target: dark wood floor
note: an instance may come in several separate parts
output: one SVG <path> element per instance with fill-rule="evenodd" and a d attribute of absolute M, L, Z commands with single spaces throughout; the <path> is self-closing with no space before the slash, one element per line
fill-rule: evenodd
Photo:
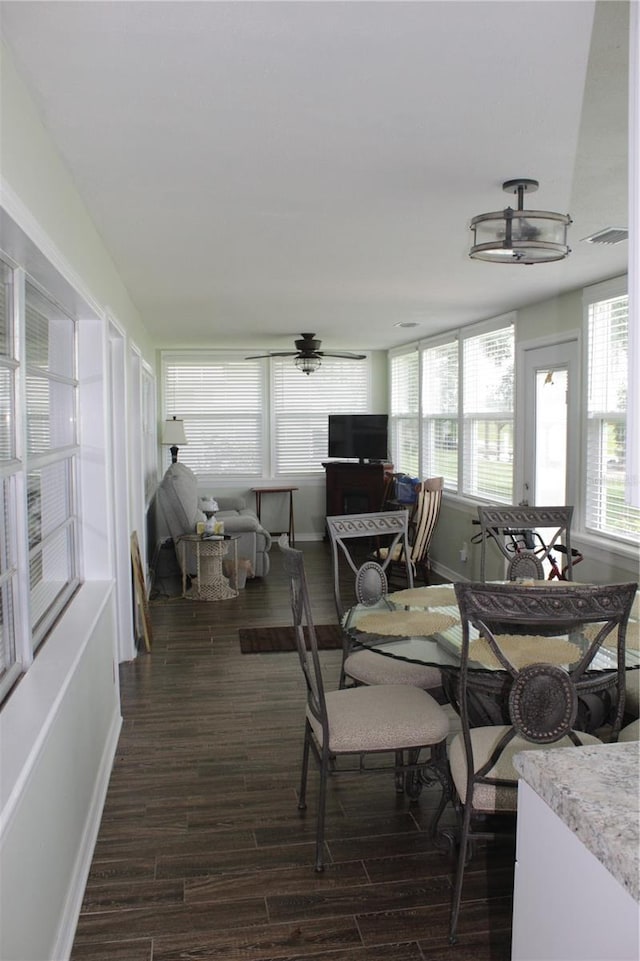
<path fill-rule="evenodd" d="M 268 579 L 250 581 L 237 599 L 214 603 L 168 600 L 152 603 L 153 652 L 121 667 L 123 727 L 72 954 L 72 961 L 368 961 L 462 961 L 466 959 L 505 961 L 510 957 L 512 867 L 510 859 L 492 846 L 472 860 L 465 879 L 459 944 L 449 947 L 447 936 L 453 862 L 430 844 L 427 826 L 438 795 L 429 789 L 413 806 L 395 793 L 391 775 L 335 778 L 330 786 L 326 839 L 331 862 L 322 876 L 313 871 L 316 772 L 312 774 L 308 811 L 301 815 L 296 805 L 304 710 L 303 684 L 295 653 L 241 655 L 238 642 L 238 627 L 290 623 L 288 592 L 276 546 Z M 328 547 L 321 543 L 303 545 L 317 624 L 335 621 Z M 339 652 L 322 652 L 328 687 L 337 683 Z"/>

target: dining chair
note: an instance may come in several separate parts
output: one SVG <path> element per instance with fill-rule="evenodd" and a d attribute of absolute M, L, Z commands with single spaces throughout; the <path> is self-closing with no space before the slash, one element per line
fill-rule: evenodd
<path fill-rule="evenodd" d="M 443 790 L 442 801 L 447 797 L 448 775 L 446 761 L 446 741 L 449 725 L 447 714 L 429 694 L 417 688 L 395 685 L 366 686 L 325 691 L 312 614 L 302 552 L 287 546 L 285 534 L 278 542 L 283 555 L 284 570 L 289 580 L 291 606 L 298 653 L 307 691 L 304 739 L 298 808 L 305 810 L 309 759 L 311 753 L 319 766 L 320 776 L 316 834 L 315 867 L 318 872 L 324 870 L 324 851 L 326 796 L 329 776 L 352 772 L 392 771 L 412 780 L 417 789 L 409 794 L 415 799 L 422 783 L 440 782 Z M 337 763 L 340 757 L 358 757 L 357 765 L 345 769 Z M 382 764 L 366 766 L 368 755 L 382 755 Z M 384 754 L 396 762 L 384 763 Z M 428 757 L 422 760 L 420 754 L 428 750 Z M 408 759 L 399 766 L 398 759 Z"/>
<path fill-rule="evenodd" d="M 611 723 L 611 740 L 616 740 L 624 712 L 624 689 L 626 628 L 637 584 L 600 585 L 546 585 L 459 583 L 454 585 L 461 615 L 462 631 L 458 700 L 461 729 L 449 746 L 449 759 L 459 831 L 457 866 L 450 922 L 450 942 L 456 941 L 465 866 L 475 839 L 496 836 L 485 828 L 490 815 L 515 815 L 517 804 L 517 774 L 512 763 L 513 755 L 522 750 L 565 747 L 601 743 L 597 737 L 576 729 L 579 691 L 590 686 L 589 669 L 601 671 L 603 662 L 611 665 L 607 682 L 618 693 Z M 473 727 L 470 716 L 475 691 L 489 688 L 501 693 L 509 723 Z"/>
<path fill-rule="evenodd" d="M 334 598 L 339 624 L 343 622 L 346 611 L 356 602 L 372 608 L 392 609 L 386 598 L 388 587 L 386 571 L 392 560 L 391 552 L 381 561 L 363 560 L 370 548 L 370 539 L 391 538 L 389 546 L 392 550 L 397 547 L 408 550 L 408 527 L 409 515 L 407 509 L 365 514 L 328 516 L 326 520 L 332 551 Z M 341 689 L 348 683 L 360 685 L 407 684 L 426 690 L 441 688 L 441 674 L 436 668 L 381 657 L 373 651 L 355 649 L 348 633 L 343 630 L 343 655 L 339 683 Z M 347 601 L 343 595 L 346 570 L 350 570 L 354 576 Z M 410 587 L 414 583 L 410 571 Z"/>
<path fill-rule="evenodd" d="M 378 560 L 389 564 L 389 580 L 397 576 L 411 587 L 415 578 L 420 577 L 425 584 L 429 584 L 429 547 L 439 518 L 443 493 L 444 477 L 434 477 L 424 481 L 418 486 L 415 504 L 409 520 L 409 545 L 407 549 L 401 544 L 384 546 L 377 549 L 374 555 Z"/>
<path fill-rule="evenodd" d="M 529 578 L 541 581 L 547 577 L 545 564 L 552 567 L 551 573 L 563 580 L 573 580 L 573 564 L 583 557 L 577 550 L 571 548 L 571 527 L 573 506 L 534 507 L 518 505 L 491 505 L 477 507 L 481 533 L 477 536 L 481 543 L 481 562 L 480 579 L 485 581 L 486 554 L 488 543 L 494 542 L 507 562 L 506 579 Z M 566 555 L 566 564 L 556 565 L 554 552 Z M 543 538 L 541 530 L 548 530 L 549 534 Z"/>

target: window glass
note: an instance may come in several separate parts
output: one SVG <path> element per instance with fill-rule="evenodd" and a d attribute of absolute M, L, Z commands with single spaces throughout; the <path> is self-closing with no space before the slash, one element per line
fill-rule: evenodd
<path fill-rule="evenodd" d="M 417 349 L 391 356 L 389 368 L 390 386 L 390 436 L 391 457 L 396 471 L 406 473 L 412 476 L 418 476 L 420 468 L 419 415 L 419 357 Z"/>
<path fill-rule="evenodd" d="M 7 265 L 0 261 L 0 460 L 12 460 L 15 456 L 15 441 L 14 394 L 15 362 L 13 358 L 12 314 L 13 306 L 13 293 L 12 274 Z"/>
<path fill-rule="evenodd" d="M 275 435 L 275 474 L 280 475 L 295 473 L 310 474 L 322 471 L 322 463 L 328 458 L 328 415 L 335 413 L 369 413 L 368 368 L 367 362 L 324 358 L 320 367 L 310 375 L 305 375 L 292 362 L 291 358 L 273 358 L 272 364 Z"/>
<path fill-rule="evenodd" d="M 166 354 L 163 358 L 163 381 L 165 417 L 175 416 L 183 420 L 187 446 L 180 447 L 179 459 L 197 473 L 223 474 L 260 477 L 265 456 L 264 423 L 265 412 L 265 368 L 261 361 L 248 362 L 230 355 L 200 352 L 196 355 L 180 354 Z M 170 463 L 170 452 L 165 448 L 163 456 L 165 467 Z"/>
<path fill-rule="evenodd" d="M 444 476 L 446 489 L 484 500 L 510 503 L 512 499 L 513 463 L 514 324 L 501 319 L 493 326 L 456 333 L 390 356 L 389 364 L 393 458 L 396 469 L 423 478 Z M 464 474 L 462 483 L 458 475 L 461 462 Z M 460 392 L 464 400 L 461 408 Z"/>
<path fill-rule="evenodd" d="M 463 336 L 462 347 L 463 415 L 463 493 L 494 502 L 511 503 L 513 486 L 513 399 L 514 377 L 514 327 L 510 325 L 475 335 Z"/>
<path fill-rule="evenodd" d="M 422 353 L 422 474 L 426 477 L 444 476 L 445 489 L 456 491 L 458 486 L 458 362 L 459 348 L 457 338 L 448 342 L 424 349 Z"/>
<path fill-rule="evenodd" d="M 12 495 L 12 479 L 8 478 L 0 482 L 0 524 L 1 528 L 0 535 L 0 693 L 3 692 L 3 681 L 16 659 L 16 642 L 14 612 L 14 595 L 17 585 L 14 499 Z"/>
<path fill-rule="evenodd" d="M 640 530 L 640 509 L 632 507 L 625 502 L 627 433 L 626 425 L 628 372 L 628 298 L 626 294 L 589 303 L 587 312 L 588 372 L 586 486 L 586 500 L 585 523 L 588 529 L 637 541 Z"/>

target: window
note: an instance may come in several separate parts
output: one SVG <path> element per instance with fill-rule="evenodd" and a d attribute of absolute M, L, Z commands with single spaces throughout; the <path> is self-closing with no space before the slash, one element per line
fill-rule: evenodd
<path fill-rule="evenodd" d="M 392 455 L 396 469 L 420 477 L 444 476 L 445 489 L 483 500 L 511 503 L 513 484 L 514 318 L 510 315 L 481 326 L 476 326 L 425 342 L 413 348 L 389 353 Z"/>
<path fill-rule="evenodd" d="M 188 445 L 180 450 L 179 459 L 198 474 L 220 474 L 245 478 L 322 472 L 322 460 L 327 460 L 328 413 L 368 412 L 370 402 L 368 363 L 323 358 L 321 367 L 311 375 L 303 375 L 290 358 L 249 361 L 230 352 L 202 352 L 166 352 L 163 356 L 164 417 L 176 416 L 183 419 Z M 165 450 L 165 466 L 170 455 Z"/>
<path fill-rule="evenodd" d="M 420 468 L 419 423 L 419 353 L 414 347 L 410 352 L 391 353 L 389 367 L 390 389 L 390 454 L 396 471 L 403 472 L 412 476 L 419 476 Z"/>
<path fill-rule="evenodd" d="M 180 449 L 179 458 L 197 474 L 222 474 L 256 478 L 261 477 L 266 456 L 265 433 L 265 367 L 260 361 L 248 362 L 238 356 L 202 351 L 194 354 L 180 353 L 163 355 L 163 383 L 165 416 L 183 418 L 187 445 Z M 165 467 L 169 460 L 169 454 L 165 449 Z"/>
<path fill-rule="evenodd" d="M 272 362 L 273 368 L 273 398 L 275 433 L 275 471 L 276 475 L 315 473 L 322 469 L 321 464 L 328 458 L 328 413 L 365 413 L 369 411 L 368 366 L 365 362 L 323 358 L 321 367 L 310 375 L 303 375 L 290 359 L 275 358 Z"/>
<path fill-rule="evenodd" d="M 22 671 L 79 583 L 76 463 L 77 451 L 76 425 L 77 419 L 76 322 L 57 304 L 25 278 L 24 272 L 0 261 L 0 486 L 2 491 L 0 569 L 0 697 L 4 695 Z M 26 412 L 21 425 L 15 417 L 18 392 L 23 391 Z M 18 557 L 23 544 L 28 582 L 22 585 Z M 28 623 L 18 622 L 17 609 L 27 612 Z M 20 606 L 21 586 L 27 601 Z M 23 374 L 21 386 L 16 375 Z"/>
<path fill-rule="evenodd" d="M 12 318 L 14 301 L 12 272 L 6 264 L 0 262 L 0 408 L 2 412 L 0 419 L 0 490 L 2 498 L 0 513 L 2 536 L 0 543 L 0 695 L 4 695 L 20 672 L 16 641 L 16 621 L 15 614 L 18 597 L 16 480 L 19 464 L 16 459 L 15 376 L 17 365 Z"/>
<path fill-rule="evenodd" d="M 458 488 L 458 412 L 459 400 L 458 383 L 459 347 L 457 339 L 453 338 L 443 343 L 427 347 L 422 352 L 422 446 L 423 476 L 428 477 L 444 476 L 444 487 L 455 492 Z"/>
<path fill-rule="evenodd" d="M 144 479 L 145 505 L 149 505 L 154 495 L 157 484 L 157 417 L 155 379 L 152 372 L 143 366 L 141 376 L 142 398 L 142 466 Z"/>
<path fill-rule="evenodd" d="M 607 296 L 615 290 L 615 285 L 607 284 L 588 289 L 585 293 L 587 329 L 587 418 L 585 526 L 587 530 L 636 541 L 640 532 L 640 510 L 625 503 L 626 457 L 627 436 L 626 425 L 628 370 L 628 297 L 625 292 Z"/>
<path fill-rule="evenodd" d="M 76 369 L 76 333 L 74 320 L 27 282 L 25 295 L 26 433 L 27 465 L 27 512 L 31 617 L 34 647 L 41 641 L 78 582 L 77 544 L 78 520 L 75 501 L 76 417 L 77 390 Z"/>
<path fill-rule="evenodd" d="M 513 485 L 514 329 L 513 322 L 507 325 L 477 333 L 462 333 L 462 410 L 463 414 L 462 493 L 477 498 L 496 502 L 511 503 Z"/>

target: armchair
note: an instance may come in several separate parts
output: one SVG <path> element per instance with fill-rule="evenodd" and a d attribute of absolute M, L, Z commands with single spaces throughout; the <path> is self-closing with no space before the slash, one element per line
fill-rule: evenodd
<path fill-rule="evenodd" d="M 169 466 L 156 492 L 156 516 L 159 537 L 170 536 L 175 543 L 182 534 L 194 532 L 197 520 L 205 518 L 199 509 L 199 495 L 196 475 L 184 464 L 176 462 Z M 238 534 L 238 556 L 249 560 L 254 575 L 263 577 L 268 574 L 270 567 L 269 553 L 272 541 L 271 536 L 261 525 L 254 511 L 247 508 L 243 497 L 226 497 L 215 495 L 218 506 L 217 519 L 224 521 L 225 534 Z M 195 575 L 195 562 L 190 552 L 187 552 L 187 574 Z"/>

